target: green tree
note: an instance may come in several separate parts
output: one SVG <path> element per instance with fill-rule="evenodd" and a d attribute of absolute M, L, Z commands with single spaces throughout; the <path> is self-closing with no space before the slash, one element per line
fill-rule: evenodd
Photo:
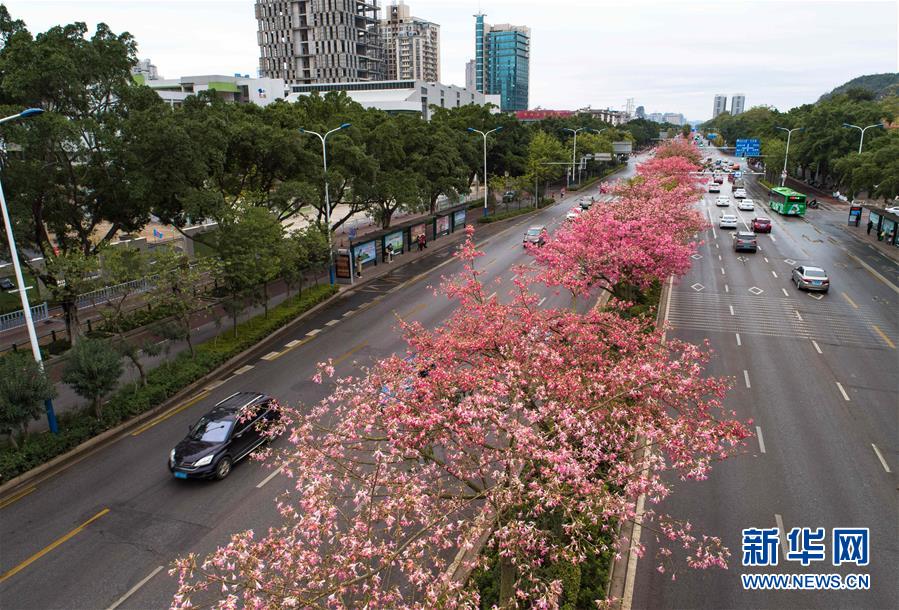
<path fill-rule="evenodd" d="M 16 431 L 22 439 L 26 436 L 28 421 L 32 419 L 38 419 L 43 410 L 43 404 L 46 399 L 51 399 L 56 396 L 56 389 L 45 373 L 29 353 L 11 353 L 0 358 L 0 433 L 7 434 L 13 447 L 17 448 Z"/>
<path fill-rule="evenodd" d="M 87 254 L 80 250 L 61 251 L 58 255 L 51 254 L 45 259 L 46 267 L 41 276 L 51 293 L 53 299 L 60 303 L 63 310 L 67 336 L 71 346 L 76 345 L 81 333 L 79 315 L 78 297 L 98 286 L 99 258 L 95 253 Z"/>
<path fill-rule="evenodd" d="M 209 300 L 204 298 L 203 289 L 204 284 L 208 284 L 212 269 L 212 264 L 208 259 L 199 258 L 192 261 L 180 251 L 168 248 L 160 248 L 154 251 L 153 269 L 156 275 L 150 298 L 156 307 L 161 308 L 168 314 L 168 318 L 155 325 L 154 330 L 166 339 L 186 342 L 191 356 L 196 356 L 191 334 L 193 315 L 209 309 Z"/>
<path fill-rule="evenodd" d="M 237 318 L 249 303 L 261 303 L 268 316 L 268 283 L 276 278 L 282 270 L 281 258 L 284 245 L 283 228 L 277 217 L 267 209 L 253 207 L 246 209 L 240 217 L 226 218 L 218 231 L 219 264 L 217 268 L 218 278 L 227 295 L 226 306 L 232 318 L 233 333 L 237 335 Z"/>
<path fill-rule="evenodd" d="M 570 161 L 569 153 L 557 138 L 543 131 L 537 131 L 532 138 L 528 148 L 527 165 L 527 173 L 528 183 L 536 183 L 539 191 L 541 183 L 545 192 L 545 183 L 550 180 L 556 179 L 564 175 L 566 170 L 564 163 Z"/>
<path fill-rule="evenodd" d="M 317 271 L 328 263 L 328 247 L 327 236 L 324 230 L 319 226 L 311 225 L 291 232 L 282 251 L 282 266 L 281 275 L 289 288 L 296 286 L 301 293 L 305 279 L 310 271 Z"/>
<path fill-rule="evenodd" d="M 64 370 L 62 380 L 73 388 L 78 395 L 86 399 L 90 400 L 97 418 L 102 417 L 102 399 L 114 389 L 123 369 L 120 353 L 105 340 L 86 338 L 73 347 L 68 356 L 68 361 Z"/>

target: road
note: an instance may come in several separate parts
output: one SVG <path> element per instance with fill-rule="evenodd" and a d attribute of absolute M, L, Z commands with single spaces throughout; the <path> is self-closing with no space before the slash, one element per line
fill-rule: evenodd
<path fill-rule="evenodd" d="M 325 396 L 330 386 L 311 383 L 316 363 L 332 357 L 338 376 L 350 374 L 357 366 L 405 349 L 397 330 L 395 314 L 433 328 L 451 313 L 454 303 L 428 289 L 461 268 L 446 249 L 394 270 L 307 319 L 293 336 L 281 340 L 260 360 L 237 370 L 173 411 L 126 435 L 54 477 L 3 501 L 0 528 L 4 549 L 0 561 L 0 606 L 6 609 L 105 608 L 160 608 L 169 606 L 177 582 L 166 572 L 174 559 L 189 552 L 206 553 L 227 542 L 231 533 L 250 528 L 261 531 L 276 522 L 275 498 L 289 487 L 289 482 L 256 462 L 242 461 L 222 483 L 174 481 L 166 467 L 168 451 L 209 407 L 236 391 L 259 390 L 293 404 L 312 404 Z M 515 223 L 479 244 L 486 255 L 478 260 L 485 286 L 502 277 L 506 283 L 497 289 L 501 300 L 510 287 L 512 265 L 529 262 L 520 239 L 528 225 L 544 224 L 551 230 L 560 224 L 577 196 L 570 196 L 566 202 Z M 569 306 L 570 298 L 545 288 L 545 306 Z M 633 163 L 612 178 L 633 175 Z M 283 438 L 275 446 L 287 444 Z"/>
<path fill-rule="evenodd" d="M 759 236 L 760 252 L 737 255 L 732 249 L 730 231 L 708 230 L 691 271 L 673 285 L 669 314 L 673 336 L 695 343 L 708 339 L 714 352 L 710 374 L 731 377 L 734 386 L 725 403 L 742 419 L 752 419 L 751 429 L 757 433 L 744 454 L 716 465 L 707 482 L 674 482 L 674 494 L 655 509 L 691 522 L 698 531 L 720 536 L 733 553 L 728 569 L 689 570 L 657 572 L 655 534 L 649 529 L 641 532 L 648 551 L 638 564 L 631 608 L 899 608 L 899 542 L 895 471 L 899 468 L 897 413 L 899 382 L 897 311 L 899 292 L 896 264 L 845 235 L 823 216 L 811 210 L 806 219 L 781 217 L 757 206 L 767 199 L 761 187 L 750 185 L 757 212 L 737 212 L 744 224 L 757 214 L 773 218 L 773 234 Z M 826 528 L 827 560 L 806 566 L 785 559 L 783 546 L 778 567 L 742 567 L 742 529 L 779 527 Z M 740 573 L 800 574 L 870 574 L 870 591 L 744 591 Z M 831 566 L 831 531 L 835 527 L 870 527 L 870 566 Z M 800 293 L 790 281 L 791 268 L 802 263 L 825 267 L 831 279 L 831 291 L 823 296 Z M 717 222 L 714 196 L 706 195 L 700 205 Z M 727 181 L 722 194 L 731 193 Z"/>

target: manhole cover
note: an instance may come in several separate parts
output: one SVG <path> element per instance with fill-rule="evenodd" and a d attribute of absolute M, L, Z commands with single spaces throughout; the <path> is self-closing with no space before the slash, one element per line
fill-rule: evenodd
<path fill-rule="evenodd" d="M 754 295 L 759 295 L 764 292 L 764 290 L 760 288 L 756 287 L 753 287 L 747 290 Z"/>
<path fill-rule="evenodd" d="M 703 290 L 704 286 L 700 283 L 696 283 L 691 286 L 693 290 L 698 292 Z"/>

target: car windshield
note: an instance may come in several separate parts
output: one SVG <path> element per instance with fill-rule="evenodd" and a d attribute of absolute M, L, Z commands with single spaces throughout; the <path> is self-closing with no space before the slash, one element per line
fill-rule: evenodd
<path fill-rule="evenodd" d="M 220 420 L 203 417 L 190 432 L 190 438 L 194 440 L 199 440 L 204 442 L 215 443 L 222 442 L 227 439 L 229 433 L 233 425 L 233 420 Z"/>
<path fill-rule="evenodd" d="M 532 236 L 537 236 L 541 233 L 541 229 L 539 228 L 532 228 L 528 230 L 527 235 Z"/>
<path fill-rule="evenodd" d="M 804 275 L 808 277 L 819 278 L 825 278 L 826 274 L 821 270 L 805 268 Z"/>

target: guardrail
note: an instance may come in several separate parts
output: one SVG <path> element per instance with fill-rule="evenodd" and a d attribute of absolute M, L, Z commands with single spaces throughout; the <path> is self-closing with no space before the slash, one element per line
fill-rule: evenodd
<path fill-rule="evenodd" d="M 24 309 L 16 311 L 0 315 L 0 331 L 8 330 L 14 328 L 20 327 L 25 325 Z M 49 315 L 47 302 L 31 307 L 32 318 L 35 321 L 46 319 Z"/>
<path fill-rule="evenodd" d="M 147 277 L 111 286 L 106 287 L 79 295 L 75 301 L 79 309 L 90 307 L 105 303 L 111 300 L 115 297 L 124 293 L 131 294 L 138 294 L 150 290 L 153 285 L 152 281 L 156 276 Z"/>

